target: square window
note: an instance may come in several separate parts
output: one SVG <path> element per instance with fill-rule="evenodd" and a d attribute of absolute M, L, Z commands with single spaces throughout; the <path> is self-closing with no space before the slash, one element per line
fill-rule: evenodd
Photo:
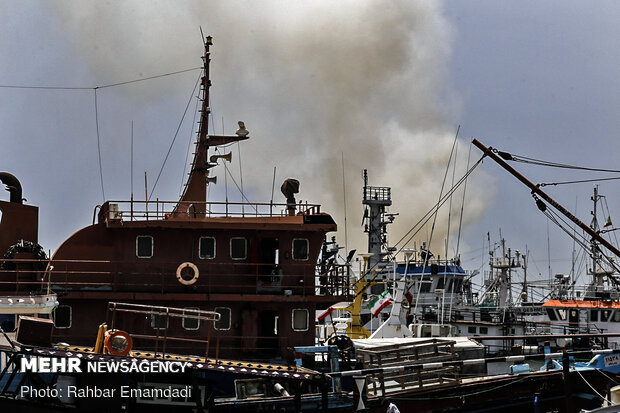
<path fill-rule="evenodd" d="M 70 328 L 72 324 L 72 308 L 67 305 L 60 305 L 52 312 L 53 316 L 54 326 L 57 328 Z"/>
<path fill-rule="evenodd" d="M 168 319 L 167 314 L 151 314 L 151 327 L 154 329 L 166 329 L 168 326 Z"/>
<path fill-rule="evenodd" d="M 308 252 L 309 248 L 307 239 L 293 239 L 293 260 L 308 260 Z"/>
<path fill-rule="evenodd" d="M 309 327 L 309 313 L 307 309 L 294 309 L 292 313 L 293 318 L 292 322 L 292 326 L 294 331 L 307 331 Z"/>
<path fill-rule="evenodd" d="M 204 259 L 211 259 L 215 258 L 215 249 L 216 243 L 214 237 L 201 237 L 199 240 L 199 258 Z"/>
<path fill-rule="evenodd" d="M 247 255 L 247 242 L 245 238 L 238 237 L 240 238 L 231 238 L 230 243 L 230 252 L 232 260 L 242 260 L 246 259 Z"/>
<path fill-rule="evenodd" d="M 591 322 L 595 322 L 598 321 L 598 310 L 591 310 L 590 313 L 590 320 Z"/>
<path fill-rule="evenodd" d="M 153 236 L 137 236 L 136 241 L 136 256 L 140 258 L 151 258 L 153 255 Z"/>
<path fill-rule="evenodd" d="M 488 334 L 488 327 L 480 327 L 480 334 Z"/>
<path fill-rule="evenodd" d="M 476 334 L 477 329 L 476 328 L 475 326 L 468 326 L 468 334 Z"/>
<path fill-rule="evenodd" d="M 217 330 L 229 330 L 231 326 L 231 309 L 226 307 L 216 307 L 214 311 L 220 314 L 220 320 L 214 322 L 214 328 Z"/>
<path fill-rule="evenodd" d="M 182 325 L 184 329 L 189 330 L 198 330 L 200 325 L 200 320 L 195 318 L 185 318 L 185 316 L 182 320 Z M 183 314 L 194 315 L 198 315 L 196 311 L 191 311 L 194 310 L 199 310 L 199 308 L 195 307 L 188 307 L 184 309 Z"/>
<path fill-rule="evenodd" d="M 558 309 L 557 312 L 558 310 L 559 319 L 563 321 L 566 320 L 567 314 L 567 310 L 565 309 Z"/>
<path fill-rule="evenodd" d="M 0 328 L 6 332 L 11 332 L 15 330 L 15 321 L 16 315 L 10 314 L 0 314 Z"/>
<path fill-rule="evenodd" d="M 52 314 L 52 318 L 54 319 L 54 327 L 59 328 L 71 328 L 71 306 L 65 305 L 59 305 Z"/>
<path fill-rule="evenodd" d="M 432 281 L 429 281 L 425 280 L 420 282 L 423 282 L 420 288 L 420 292 L 422 293 L 427 293 L 431 291 L 431 287 Z"/>

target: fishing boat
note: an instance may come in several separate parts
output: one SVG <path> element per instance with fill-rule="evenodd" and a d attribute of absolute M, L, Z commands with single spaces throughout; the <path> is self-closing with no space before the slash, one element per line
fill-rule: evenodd
<path fill-rule="evenodd" d="M 597 205 L 601 198 L 596 185 L 591 200 L 593 201 L 592 218 L 590 225 L 585 224 L 541 189 L 541 185 L 535 185 L 506 162 L 517 158 L 509 153 L 487 147 L 475 138 L 472 143 L 482 151 L 485 157 L 489 157 L 530 189 L 540 211 L 548 215 L 551 208 L 573 223 L 589 237 L 589 243 L 579 242 L 588 246 L 591 264 L 587 272 L 591 279 L 588 285 L 581 287 L 576 286 L 569 276 L 557 274 L 549 296 L 540 304 L 543 310 L 542 317 L 537 317 L 545 326 L 545 333 L 552 335 L 569 335 L 560 344 L 570 344 L 574 341 L 583 341 L 578 337 L 583 334 L 589 336 L 585 341 L 592 345 L 603 345 L 618 348 L 620 332 L 620 313 L 617 309 L 620 296 L 618 288 L 620 284 L 617 278 L 618 268 L 614 261 L 620 256 L 620 250 L 601 235 L 608 230 L 599 227 L 597 216 Z M 569 236 L 575 236 L 568 231 Z"/>

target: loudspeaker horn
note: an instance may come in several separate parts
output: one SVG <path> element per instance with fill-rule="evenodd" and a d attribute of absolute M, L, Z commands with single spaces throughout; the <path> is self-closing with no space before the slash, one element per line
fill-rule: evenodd
<path fill-rule="evenodd" d="M 217 160 L 221 158 L 229 162 L 231 162 L 232 156 L 232 152 L 229 152 L 229 153 L 222 155 L 214 155 L 210 156 L 210 162 L 217 162 Z"/>

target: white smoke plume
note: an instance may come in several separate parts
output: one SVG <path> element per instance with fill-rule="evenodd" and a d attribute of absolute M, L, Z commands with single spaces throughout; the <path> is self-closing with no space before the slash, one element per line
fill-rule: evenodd
<path fill-rule="evenodd" d="M 437 201 L 458 121 L 458 99 L 444 87 L 447 77 L 452 33 L 439 2 L 401 0 L 388 1 L 348 0 L 299 2 L 283 1 L 164 1 L 58 2 L 55 11 L 71 41 L 75 51 L 93 70 L 101 84 L 199 66 L 201 50 L 199 27 L 213 37 L 211 102 L 216 132 L 221 133 L 223 116 L 226 134 L 235 132 L 237 120 L 244 120 L 252 138 L 241 145 L 244 185 L 249 198 L 257 203 L 270 200 L 273 166 L 277 166 L 275 202 L 283 201 L 278 189 L 284 178 L 295 177 L 301 181 L 300 200 L 322 204 L 322 210 L 331 213 L 339 224 L 338 241 L 344 244 L 344 213 L 342 161 L 344 157 L 349 249 L 366 250 L 361 226 L 361 169 L 369 169 L 370 185 L 392 187 L 394 205 L 391 210 L 400 214 L 391 229 L 391 240 L 397 240 Z M 132 106 L 144 105 L 157 106 L 173 93 L 186 93 L 199 72 L 190 75 L 152 83 L 129 98 Z M 478 172 L 469 183 L 464 223 L 476 220 L 491 194 L 482 190 L 486 178 Z M 178 143 L 173 151 L 184 154 L 166 166 L 165 174 L 174 175 L 170 182 L 164 180 L 157 190 L 159 198 L 174 199 L 178 193 L 179 161 L 184 159 L 185 144 Z M 442 257 L 446 232 L 446 214 L 441 215 L 433 238 Z M 114 163 L 114 149 L 118 143 L 108 133 L 103 156 L 107 172 Z M 148 155 L 160 163 L 169 143 L 169 135 L 160 143 L 153 142 Z M 457 178 L 463 173 L 468 149 L 467 140 L 460 140 Z M 453 225 L 458 222 L 461 194 L 453 202 Z M 219 171 L 217 195 L 222 195 L 223 171 Z M 238 152 L 233 147 L 235 160 L 230 170 L 237 172 Z M 428 230 L 415 238 L 418 242 L 427 238 Z M 154 136 L 159 132 L 142 132 Z M 480 156 L 473 152 L 472 161 Z M 446 187 L 450 187 L 451 172 Z"/>

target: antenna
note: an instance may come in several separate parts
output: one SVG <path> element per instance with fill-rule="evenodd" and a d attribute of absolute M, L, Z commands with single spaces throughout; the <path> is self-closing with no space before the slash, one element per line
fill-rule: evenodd
<path fill-rule="evenodd" d="M 342 172 L 343 188 L 343 197 L 344 219 L 344 224 L 345 246 L 345 251 L 348 251 L 347 221 L 346 198 L 346 189 L 345 176 L 344 153 L 341 151 Z M 364 186 L 366 187 L 367 179 L 366 170 L 364 170 L 365 184 Z"/>
<path fill-rule="evenodd" d="M 145 204 L 146 216 L 148 220 L 148 194 L 147 177 L 147 173 L 145 170 L 144 174 L 144 178 L 145 200 Z"/>
<path fill-rule="evenodd" d="M 133 121 L 132 119 L 131 126 L 131 145 L 130 154 L 131 158 L 130 163 L 130 175 L 131 197 L 131 216 L 133 220 L 133 207 L 134 195 L 133 174 L 134 176 L 133 170 L 134 172 L 133 163 L 133 150 L 134 144 L 133 125 Z"/>
<path fill-rule="evenodd" d="M 242 166 L 241 155 L 241 151 L 239 141 L 237 141 L 237 145 L 239 161 L 240 184 L 240 187 L 242 199 L 241 198 L 242 206 L 242 215 L 244 215 L 244 198 L 243 181 Z"/>
<path fill-rule="evenodd" d="M 273 176 L 272 183 L 271 197 L 270 206 L 270 214 L 273 206 L 274 189 L 275 185 L 276 171 L 276 166 L 274 166 Z"/>

